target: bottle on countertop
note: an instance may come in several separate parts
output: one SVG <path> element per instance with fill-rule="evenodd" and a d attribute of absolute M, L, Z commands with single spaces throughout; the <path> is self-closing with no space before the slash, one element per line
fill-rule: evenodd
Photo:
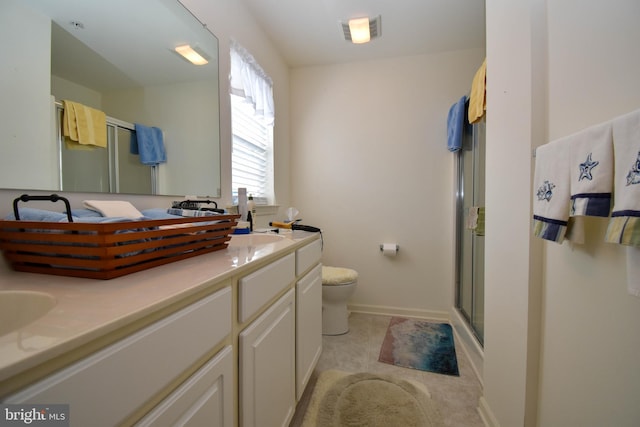
<path fill-rule="evenodd" d="M 250 222 L 250 227 L 251 231 L 253 231 L 255 222 L 256 220 L 256 212 L 255 203 L 252 195 L 251 193 L 248 197 L 247 205 L 248 219 Z"/>

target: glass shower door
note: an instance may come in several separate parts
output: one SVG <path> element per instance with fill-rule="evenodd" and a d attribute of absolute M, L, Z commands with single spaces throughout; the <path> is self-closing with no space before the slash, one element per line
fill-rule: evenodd
<path fill-rule="evenodd" d="M 484 339 L 484 236 L 485 194 L 484 190 L 485 176 L 485 125 L 484 121 L 467 128 L 464 136 L 462 150 L 458 151 L 457 166 L 458 181 L 457 192 L 456 226 L 457 236 L 456 307 L 468 323 L 481 345 Z"/>

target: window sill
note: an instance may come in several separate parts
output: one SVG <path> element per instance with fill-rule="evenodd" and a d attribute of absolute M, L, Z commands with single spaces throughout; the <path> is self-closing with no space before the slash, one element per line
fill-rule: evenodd
<path fill-rule="evenodd" d="M 279 209 L 279 205 L 255 205 L 256 215 L 259 216 L 272 216 L 277 214 Z M 233 214 L 237 214 L 238 210 L 237 211 L 238 205 L 228 206 L 226 208 L 229 213 Z"/>

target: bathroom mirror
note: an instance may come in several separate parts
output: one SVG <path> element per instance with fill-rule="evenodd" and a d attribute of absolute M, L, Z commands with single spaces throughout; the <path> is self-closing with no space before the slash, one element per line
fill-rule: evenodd
<path fill-rule="evenodd" d="M 12 40 L 12 47 L 0 48 L 4 61 L 12 66 L 0 69 L 0 86 L 8 96 L 0 110 L 0 142 L 3 154 L 0 160 L 0 188 L 90 192 L 103 191 L 139 194 L 220 197 L 220 171 L 218 42 L 215 36 L 177 0 L 120 0 L 98 1 L 74 0 L 3 0 L 0 10 L 0 34 L 4 40 Z M 117 124 L 124 126 L 108 130 L 109 137 L 118 135 L 115 145 L 108 150 L 98 148 L 91 159 L 79 151 L 67 157 L 56 133 L 62 99 L 75 101 L 102 111 Z M 135 123 L 157 127 L 163 130 L 167 161 L 155 167 L 140 165 L 138 156 L 129 153 L 130 132 L 125 128 Z M 187 44 L 193 46 L 209 60 L 206 65 L 194 65 L 175 53 L 174 47 Z M 67 182 L 71 176 L 80 185 L 75 186 Z M 153 181 L 152 188 L 140 182 Z"/>

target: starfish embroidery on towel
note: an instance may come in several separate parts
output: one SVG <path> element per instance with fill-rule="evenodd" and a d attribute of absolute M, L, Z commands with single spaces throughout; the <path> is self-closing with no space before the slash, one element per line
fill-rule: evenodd
<path fill-rule="evenodd" d="M 593 168 L 599 164 L 599 161 L 592 161 L 592 153 L 589 153 L 585 162 L 579 165 L 580 171 L 580 175 L 578 180 L 580 181 L 585 178 L 591 181 L 593 178 L 591 173 Z"/>
<path fill-rule="evenodd" d="M 553 195 L 553 188 L 555 188 L 555 185 L 547 180 L 545 180 L 542 186 L 541 185 L 537 191 L 537 196 L 538 200 L 545 200 L 549 202 Z"/>
<path fill-rule="evenodd" d="M 640 184 L 640 152 L 638 152 L 638 154 L 637 158 L 628 174 L 626 178 L 627 182 L 627 186 L 636 184 Z"/>

